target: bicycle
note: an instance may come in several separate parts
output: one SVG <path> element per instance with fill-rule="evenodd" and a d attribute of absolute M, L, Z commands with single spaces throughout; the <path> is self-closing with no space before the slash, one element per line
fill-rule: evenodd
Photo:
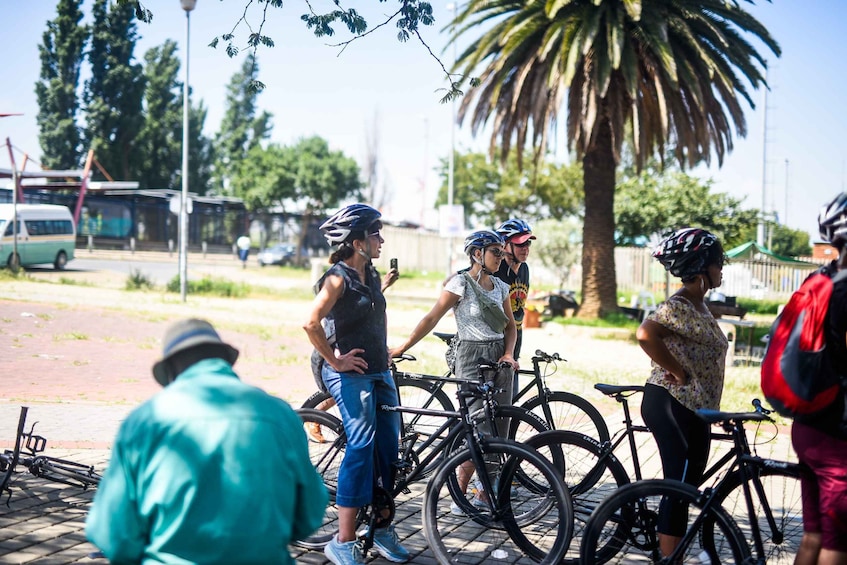
<path fill-rule="evenodd" d="M 86 490 L 99 484 L 101 477 L 95 470 L 93 466 L 81 464 L 68 460 L 39 454 L 44 452 L 46 448 L 46 438 L 34 434 L 35 422 L 30 426 L 29 432 L 25 432 L 28 407 L 23 406 L 20 411 L 14 448 L 10 450 L 5 450 L 0 456 L 0 493 L 8 493 L 7 504 L 12 494 L 11 484 L 13 475 L 20 472 L 17 467 L 22 466 L 32 475 L 55 482 L 77 487 Z"/>
<path fill-rule="evenodd" d="M 555 373 L 556 361 L 565 361 L 557 353 L 549 354 L 537 349 L 532 359 L 533 370 L 520 369 L 517 373 L 533 377 L 529 383 L 513 395 L 513 404 L 535 413 L 544 420 L 550 429 L 565 429 L 581 432 L 602 442 L 609 440 L 609 432 L 604 418 L 590 402 L 575 394 L 562 391 L 551 391 L 546 383 L 546 378 Z M 444 389 L 446 382 L 434 376 L 397 371 L 396 367 L 391 367 L 403 405 L 427 408 L 435 406 L 447 411 L 454 411 L 455 407 Z M 331 397 L 328 393 L 318 391 L 312 395 L 303 403 L 302 408 L 314 408 Z M 438 332 L 432 333 L 448 344 L 457 335 Z M 552 363 L 554 371 L 546 372 Z M 451 377 L 449 371 L 442 376 Z M 540 367 L 543 362 L 544 370 Z M 409 356 L 404 358 L 415 359 Z"/>
<path fill-rule="evenodd" d="M 417 447 L 418 434 L 405 438 L 396 469 L 395 487 L 390 491 L 375 488 L 374 502 L 359 513 L 360 522 L 368 525 L 368 533 L 391 522 L 395 514 L 394 498 L 402 493 L 410 493 L 413 485 L 438 461 L 425 489 L 422 517 L 424 532 L 431 549 L 440 563 L 482 563 L 488 560 L 508 558 L 522 562 L 558 563 L 570 542 L 573 521 L 570 497 L 556 469 L 536 451 L 512 440 L 483 435 L 478 427 L 482 419 L 473 416 L 469 407 L 470 398 L 483 398 L 483 412 L 491 417 L 492 396 L 498 391 L 482 375 L 499 368 L 493 363 L 480 363 L 480 381 L 440 376 L 457 387 L 458 411 L 448 411 L 402 406 L 380 406 L 381 410 L 442 418 L 443 423 L 436 432 L 426 437 Z M 321 421 L 333 435 L 333 441 L 320 444 L 310 443 L 310 454 L 333 499 L 336 491 L 338 466 L 342 458 L 346 440 L 341 423 L 330 414 L 312 409 L 300 409 L 300 416 Z M 298 544 L 310 548 L 323 547 L 335 532 L 335 517 L 328 513 L 328 520 L 317 532 Z M 467 474 L 467 465 L 474 465 L 477 488 L 464 491 L 459 477 Z M 372 540 L 365 536 L 360 542 L 360 549 L 365 555 Z"/>
<path fill-rule="evenodd" d="M 746 413 L 732 413 L 701 409 L 696 413 L 707 422 L 720 425 L 732 438 L 733 448 L 711 468 L 728 459 L 732 462 L 727 472 L 711 486 L 701 490 L 684 483 L 668 480 L 653 480 L 637 482 L 621 488 L 597 506 L 583 532 L 580 554 L 583 563 L 606 563 L 622 550 L 629 560 L 633 554 L 645 555 L 659 563 L 683 562 L 693 554 L 710 563 L 773 563 L 793 559 L 802 537 L 802 511 L 799 492 L 799 481 L 804 469 L 801 464 L 759 457 L 751 453 L 744 426 L 745 421 L 774 422 L 758 400 L 753 400 L 755 411 Z M 658 506 L 663 498 L 696 508 L 697 512 L 689 512 L 687 529 L 678 548 L 664 559 L 659 553 L 657 528 Z"/>
<path fill-rule="evenodd" d="M 601 443 L 585 435 L 564 431 L 546 432 L 528 439 L 527 443 L 556 463 L 564 468 L 563 477 L 573 497 L 575 524 L 574 541 L 579 540 L 583 534 L 585 525 L 596 506 L 617 489 L 634 481 L 640 481 L 644 479 L 636 441 L 636 433 L 650 433 L 649 427 L 634 424 L 628 400 L 632 395 L 643 392 L 644 385 L 610 385 L 597 383 L 595 389 L 615 399 L 622 406 L 624 428 L 615 433 L 610 441 Z M 765 554 L 770 558 L 795 551 L 794 542 L 799 543 L 795 522 L 801 510 L 790 501 L 800 499 L 799 477 L 769 470 L 755 477 L 757 493 L 762 493 L 757 499 L 782 502 L 777 507 L 767 506 L 762 509 L 763 522 L 770 535 L 766 536 Z M 701 481 L 701 486 L 725 470 L 729 479 L 721 492 L 721 503 L 733 517 L 746 513 L 740 475 L 727 466 L 741 453 L 751 455 L 751 448 L 745 436 L 741 445 L 736 444 L 708 466 Z M 618 447 L 626 441 L 629 448 L 628 453 L 632 461 L 632 476 L 616 454 Z M 565 563 L 579 563 L 578 544 L 574 544 L 566 556 Z M 712 440 L 732 442 L 733 436 L 728 433 L 712 433 Z M 746 533 L 750 526 L 742 522 L 741 527 Z M 785 546 L 784 537 L 794 541 Z"/>
<path fill-rule="evenodd" d="M 446 456 L 461 447 L 462 436 L 452 440 L 442 437 L 445 418 L 453 411 L 440 408 L 426 409 L 426 413 L 401 412 L 401 434 L 399 441 L 401 456 L 400 470 L 407 472 L 413 467 L 420 467 L 422 478 L 430 475 Z M 314 539 L 297 542 L 302 546 L 312 549 L 322 548 L 329 540 L 334 532 L 337 513 L 333 495 L 337 485 L 338 468 L 342 460 L 346 443 L 342 420 L 322 410 L 302 408 L 297 410 L 306 430 L 313 426 L 319 426 L 322 430 L 321 441 L 310 439 L 310 458 L 322 477 L 330 492 L 330 501 L 326 508 L 325 531 L 315 535 Z M 471 419 L 477 423 L 489 418 L 508 422 L 507 438 L 527 438 L 550 429 L 534 414 L 515 406 L 486 405 L 484 409 L 471 414 Z M 441 455 L 427 461 L 426 457 L 441 439 L 450 442 L 440 450 Z M 423 384 L 429 379 L 440 380 L 444 379 L 454 384 L 458 381 L 453 377 L 445 377 L 417 375 L 417 379 Z M 405 407 L 404 400 L 400 398 L 399 405 Z"/>

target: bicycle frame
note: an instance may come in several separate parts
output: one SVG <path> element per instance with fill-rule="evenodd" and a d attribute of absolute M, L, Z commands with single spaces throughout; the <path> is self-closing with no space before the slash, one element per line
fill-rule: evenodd
<path fill-rule="evenodd" d="M 734 459 L 724 476 L 713 486 L 704 490 L 707 497 L 706 505 L 712 504 L 722 487 L 737 469 L 742 479 L 742 486 L 756 554 L 763 563 L 765 559 L 765 549 L 761 531 L 758 522 L 751 489 L 751 482 L 760 503 L 775 543 L 783 543 L 783 532 L 778 529 L 769 501 L 756 471 L 771 468 L 783 469 L 799 476 L 807 471 L 802 464 L 760 457 L 751 453 L 744 426 L 744 420 L 757 421 L 770 420 L 763 410 L 750 413 L 728 415 L 721 412 L 698 410 L 698 415 L 706 421 L 712 423 L 720 423 L 725 430 L 729 432 L 734 445 L 718 462 Z M 701 485 L 705 483 L 708 477 L 704 477 Z"/>
<path fill-rule="evenodd" d="M 600 444 L 601 453 L 598 459 L 598 465 L 602 464 L 609 456 L 613 455 L 618 446 L 626 439 L 629 447 L 633 463 L 635 478 L 637 482 L 643 480 L 642 472 L 635 437 L 635 433 L 650 433 L 650 429 L 644 425 L 635 424 L 632 418 L 628 398 L 634 394 L 643 391 L 643 387 L 637 386 L 629 390 L 607 395 L 612 397 L 621 404 L 624 414 L 624 428 L 617 431 L 609 441 Z M 735 456 L 735 448 L 722 456 L 705 470 L 700 484 L 703 484 L 723 469 Z M 728 441 L 733 439 L 732 435 L 713 432 L 710 438 L 721 441 Z M 749 447 L 745 435 L 744 444 L 749 453 Z"/>

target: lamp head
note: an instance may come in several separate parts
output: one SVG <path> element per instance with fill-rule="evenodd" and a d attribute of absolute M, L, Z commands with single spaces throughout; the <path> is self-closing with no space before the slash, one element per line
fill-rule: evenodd
<path fill-rule="evenodd" d="M 189 12 L 193 10 L 195 8 L 197 0 L 180 0 L 180 2 L 181 6 L 184 11 Z"/>

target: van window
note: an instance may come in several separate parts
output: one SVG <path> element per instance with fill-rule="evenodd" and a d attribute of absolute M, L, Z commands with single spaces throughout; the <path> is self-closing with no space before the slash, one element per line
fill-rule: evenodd
<path fill-rule="evenodd" d="M 74 233 L 71 220 L 26 220 L 25 225 L 30 236 L 49 235 L 70 235 Z"/>
<path fill-rule="evenodd" d="M 4 235 L 7 236 L 13 236 L 13 225 L 10 221 L 6 228 Z M 17 231 L 20 235 L 21 231 L 21 227 L 19 219 L 16 223 L 17 223 Z"/>

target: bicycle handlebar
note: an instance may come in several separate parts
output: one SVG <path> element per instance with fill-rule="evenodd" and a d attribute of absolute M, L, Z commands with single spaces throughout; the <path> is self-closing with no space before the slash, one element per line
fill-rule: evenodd
<path fill-rule="evenodd" d="M 532 360 L 534 362 L 546 362 L 548 363 L 556 361 L 568 361 L 563 358 L 557 353 L 549 354 L 539 349 L 537 349 Z"/>

